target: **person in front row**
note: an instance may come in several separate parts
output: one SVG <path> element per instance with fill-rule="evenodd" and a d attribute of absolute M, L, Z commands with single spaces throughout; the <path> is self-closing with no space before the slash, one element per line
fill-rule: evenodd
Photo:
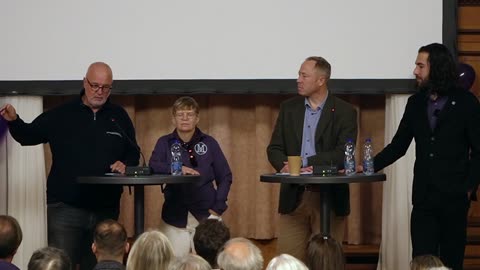
<path fill-rule="evenodd" d="M 260 249 L 251 241 L 245 238 L 238 237 L 229 240 L 225 244 L 220 251 L 217 258 L 217 264 L 219 267 L 219 269 L 226 270 L 260 270 L 263 268 L 263 264 L 264 260 Z"/>
<path fill-rule="evenodd" d="M 75 268 L 72 268 L 72 264 L 70 259 L 64 250 L 59 249 L 54 247 L 45 247 L 37 250 L 33 253 L 28 263 L 28 270 L 75 270 Z"/>
<path fill-rule="evenodd" d="M 416 67 L 413 72 L 416 78 L 419 91 L 410 97 L 397 130 L 390 144 L 374 157 L 375 171 L 379 171 L 396 161 L 405 154 L 412 140 L 415 139 L 416 155 L 414 170 L 412 201 L 413 205 L 411 216 L 411 237 L 413 249 L 413 257 L 429 254 L 439 256 L 445 265 L 456 270 L 463 269 L 463 264 L 466 241 L 467 216 L 470 203 L 470 193 L 474 194 L 480 180 L 480 104 L 476 97 L 470 92 L 459 87 L 458 83 L 458 75 L 455 62 L 447 47 L 441 44 L 433 43 L 420 48 L 415 63 Z"/>
<path fill-rule="evenodd" d="M 219 218 L 227 208 L 227 198 L 232 181 L 232 174 L 227 161 L 217 141 L 212 137 L 202 132 L 197 126 L 199 119 L 199 105 L 192 97 L 181 97 L 174 102 L 172 110 L 172 119 L 175 129 L 172 133 L 159 138 L 153 151 L 149 164 L 154 173 L 166 174 L 170 173 L 171 159 L 171 146 L 174 141 L 179 141 L 182 146 L 182 174 L 200 175 L 201 179 L 196 183 L 181 185 L 166 185 L 164 192 L 165 199 L 162 210 L 162 223 L 160 229 L 169 239 L 173 246 L 175 256 L 181 257 L 192 251 L 192 239 L 198 222 L 208 218 Z"/>
<path fill-rule="evenodd" d="M 297 85 L 299 96 L 289 99 L 281 104 L 278 118 L 267 151 L 269 161 L 278 172 L 288 172 L 287 156 L 301 156 L 303 160 L 303 166 L 302 171 L 312 171 L 312 165 L 328 165 L 333 164 L 342 167 L 344 155 L 344 145 L 348 139 L 356 140 L 357 134 L 357 114 L 352 105 L 332 95 L 328 89 L 327 84 L 331 74 L 331 67 L 325 58 L 314 56 L 306 59 L 301 66 L 298 74 Z M 281 184 L 279 207 L 280 214 L 277 252 L 290 254 L 305 262 L 308 241 L 314 235 L 320 233 L 320 218 L 319 193 L 304 190 L 304 186 L 292 184 Z M 330 220 L 333 237 L 342 243 L 345 229 L 345 217 L 350 213 L 349 192 L 348 184 L 339 184 L 332 188 L 333 210 Z"/>
<path fill-rule="evenodd" d="M 111 219 L 107 219 L 97 224 L 95 228 L 92 246 L 92 251 L 95 255 L 97 259 L 97 263 L 93 269 L 94 270 L 125 270 L 125 267 L 123 263 L 125 254 L 128 253 L 130 247 L 128 241 L 127 233 L 124 227 L 116 221 Z"/>
<path fill-rule="evenodd" d="M 30 123 L 24 123 L 12 105 L 6 104 L 0 111 L 1 116 L 7 121 L 12 138 L 23 145 L 35 145 L 49 142 L 52 155 L 52 164 L 47 183 L 48 245 L 65 250 L 74 265 L 80 263 L 80 270 L 92 270 L 96 262 L 90 246 L 95 224 L 104 219 L 117 219 L 119 214 L 119 200 L 123 190 L 121 186 L 101 185 L 81 185 L 76 182 L 77 177 L 101 175 L 111 171 L 124 173 L 126 165 L 134 166 L 138 164 L 139 154 L 136 144 L 134 127 L 126 111 L 121 107 L 110 102 L 109 97 L 112 89 L 113 77 L 110 66 L 102 62 L 95 62 L 90 65 L 83 80 L 83 88 L 79 95 L 70 101 L 51 110 L 44 112 Z"/>
<path fill-rule="evenodd" d="M 6 215 L 0 215 L 0 270 L 19 270 L 19 268 L 12 263 L 13 258 L 17 251 L 22 241 L 23 237 L 22 231 L 20 226 L 18 222 L 14 217 Z"/>

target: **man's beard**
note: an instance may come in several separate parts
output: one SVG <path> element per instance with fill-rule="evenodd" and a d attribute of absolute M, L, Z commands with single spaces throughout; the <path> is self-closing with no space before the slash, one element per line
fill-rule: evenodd
<path fill-rule="evenodd" d="M 417 89 L 428 94 L 431 94 L 435 92 L 432 90 L 432 86 L 429 80 L 422 80 L 420 81 L 416 80 L 416 85 Z"/>

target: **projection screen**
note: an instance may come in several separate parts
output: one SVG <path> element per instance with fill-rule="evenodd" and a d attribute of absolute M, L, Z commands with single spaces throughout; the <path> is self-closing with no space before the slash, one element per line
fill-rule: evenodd
<path fill-rule="evenodd" d="M 412 78 L 415 57 L 419 46 L 434 42 L 442 43 L 443 3 L 437 0 L 367 0 L 363 1 L 309 0 L 245 0 L 241 1 L 207 0 L 202 1 L 96 0 L 73 1 L 55 0 L 33 1 L 2 1 L 0 11 L 0 28 L 3 36 L 0 45 L 0 92 L 5 93 L 25 93 L 30 91 L 61 92 L 60 88 L 77 88 L 90 62 L 103 61 L 110 64 L 121 92 L 136 91 L 140 93 L 153 93 L 171 90 L 195 90 L 195 83 L 202 90 L 215 92 L 242 91 L 242 87 L 254 92 L 262 88 L 287 90 L 294 84 L 300 63 L 308 56 L 317 55 L 325 57 L 332 65 L 332 80 L 347 82 L 367 82 L 365 88 L 391 82 L 407 85 Z"/>

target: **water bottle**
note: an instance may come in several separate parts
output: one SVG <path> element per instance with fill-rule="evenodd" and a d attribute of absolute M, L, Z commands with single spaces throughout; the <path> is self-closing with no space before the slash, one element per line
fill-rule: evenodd
<path fill-rule="evenodd" d="M 348 139 L 345 145 L 345 149 L 344 166 L 345 174 L 348 175 L 353 175 L 356 173 L 355 156 L 355 147 L 352 139 Z"/>
<path fill-rule="evenodd" d="M 179 140 L 175 140 L 171 146 L 171 174 L 174 175 L 182 175 L 182 166 L 181 147 Z"/>
<path fill-rule="evenodd" d="M 366 138 L 363 149 L 363 171 L 365 175 L 370 175 L 374 173 L 374 162 L 373 149 L 372 142 L 370 138 Z"/>

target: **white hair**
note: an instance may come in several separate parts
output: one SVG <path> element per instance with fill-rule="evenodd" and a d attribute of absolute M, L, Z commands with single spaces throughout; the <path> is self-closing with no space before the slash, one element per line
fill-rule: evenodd
<path fill-rule="evenodd" d="M 308 270 L 308 267 L 302 262 L 296 258 L 290 255 L 286 254 L 281 254 L 281 255 L 274 257 L 269 263 L 266 268 L 266 270 Z"/>
<path fill-rule="evenodd" d="M 218 255 L 217 260 L 218 267 L 224 270 L 261 270 L 263 267 L 263 258 L 260 249 L 249 240 L 248 239 L 239 237 L 228 240 Z"/>
<path fill-rule="evenodd" d="M 184 256 L 183 257 L 177 258 L 170 264 L 169 269 L 172 270 L 212 270 L 212 268 L 208 262 L 200 256 L 192 254 L 188 254 Z"/>

